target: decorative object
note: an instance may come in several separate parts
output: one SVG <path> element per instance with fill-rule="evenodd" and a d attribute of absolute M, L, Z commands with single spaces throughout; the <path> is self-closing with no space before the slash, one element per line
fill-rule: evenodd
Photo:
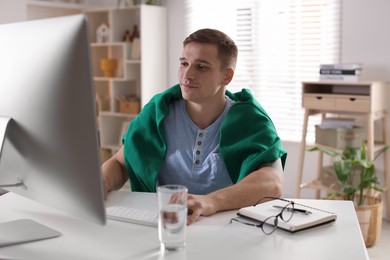
<path fill-rule="evenodd" d="M 128 43 L 132 42 L 132 37 L 129 30 L 126 30 L 123 36 L 123 41 Z"/>
<path fill-rule="evenodd" d="M 343 199 L 353 201 L 356 210 L 363 236 L 365 241 L 366 247 L 371 247 L 380 236 L 380 232 L 382 223 L 382 207 L 383 209 L 382 194 L 383 190 L 379 186 L 379 180 L 377 176 L 374 161 L 376 157 L 372 160 L 367 159 L 365 143 L 363 141 L 361 147 L 357 148 L 346 147 L 342 152 L 327 147 L 317 146 L 308 150 L 311 151 L 320 151 L 332 157 L 340 157 L 333 162 L 333 167 L 336 178 L 338 184 L 337 189 L 328 193 L 327 199 Z M 377 156 L 383 152 L 389 149 L 389 146 L 384 146 L 377 154 Z"/>
<path fill-rule="evenodd" d="M 355 126 L 351 128 L 342 127 L 328 128 L 324 128 L 319 125 L 315 125 L 315 142 L 319 144 L 336 148 L 340 149 L 344 149 L 346 147 L 360 147 L 364 134 L 364 128 L 362 127 Z"/>
<path fill-rule="evenodd" d="M 140 42 L 140 35 L 139 28 L 137 24 L 135 24 L 131 33 L 130 40 L 131 45 L 130 48 L 130 58 L 133 59 L 140 59 L 141 52 L 140 47 L 141 49 Z"/>
<path fill-rule="evenodd" d="M 118 64 L 117 60 L 112 58 L 105 58 L 100 60 L 100 67 L 103 72 L 104 77 L 114 77 Z"/>
<path fill-rule="evenodd" d="M 107 23 L 104 22 L 97 28 L 96 33 L 96 42 L 101 43 L 108 42 L 109 40 L 110 29 Z"/>
<path fill-rule="evenodd" d="M 132 43 L 131 50 L 131 59 L 140 59 L 141 53 L 140 47 L 141 48 L 140 38 L 134 38 Z"/>
<path fill-rule="evenodd" d="M 132 34 L 131 37 L 132 39 L 139 38 L 140 38 L 140 34 L 139 30 L 138 25 L 134 25 L 133 28 Z"/>
<path fill-rule="evenodd" d="M 122 95 L 117 98 L 119 103 L 119 111 L 120 113 L 133 114 L 138 114 L 140 111 L 140 102 L 138 98 L 136 96 L 132 95 L 128 96 Z"/>

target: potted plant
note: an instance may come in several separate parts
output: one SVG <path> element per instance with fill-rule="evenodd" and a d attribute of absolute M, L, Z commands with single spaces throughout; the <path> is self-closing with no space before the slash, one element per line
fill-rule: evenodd
<path fill-rule="evenodd" d="M 309 151 L 319 151 L 337 159 L 333 160 L 333 168 L 337 183 L 337 189 L 328 193 L 327 199 L 343 199 L 353 201 L 358 217 L 363 236 L 367 247 L 371 247 L 380 235 L 382 220 L 382 210 L 383 206 L 382 199 L 382 195 L 383 189 L 379 187 L 379 180 L 376 174 L 376 170 L 374 162 L 378 155 L 389 149 L 388 145 L 381 149 L 373 160 L 368 160 L 367 158 L 365 142 L 360 148 L 355 148 L 347 147 L 342 152 L 328 147 L 317 146 L 309 149 Z"/>

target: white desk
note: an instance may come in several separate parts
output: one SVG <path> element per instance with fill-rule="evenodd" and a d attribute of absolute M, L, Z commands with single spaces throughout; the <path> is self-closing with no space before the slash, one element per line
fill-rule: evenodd
<path fill-rule="evenodd" d="M 368 259 L 367 253 L 352 203 L 348 201 L 301 200 L 296 201 L 338 213 L 338 218 L 335 224 L 292 234 L 279 230 L 268 236 L 264 235 L 260 229 L 243 225 L 238 223 L 229 224 L 230 218 L 236 215 L 236 211 L 223 212 L 210 217 L 204 217 L 187 228 L 187 246 L 183 251 L 165 253 L 160 252 L 157 229 L 143 226 L 109 220 L 104 227 L 89 223 L 46 206 L 11 193 L 0 196 L 0 222 L 24 218 L 32 219 L 60 231 L 63 235 L 59 238 L 0 248 L 0 259 L 40 259 L 92 260 L 141 259 L 145 260 L 158 259 L 184 259 L 188 260 L 195 259 L 290 259 L 355 259 Z M 136 206 L 152 209 L 157 207 L 156 194 L 116 192 L 110 195 L 107 204 L 130 203 Z"/>

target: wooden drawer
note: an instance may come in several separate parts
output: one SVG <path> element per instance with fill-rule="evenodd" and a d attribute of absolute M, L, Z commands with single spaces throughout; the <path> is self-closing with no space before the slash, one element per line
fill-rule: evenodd
<path fill-rule="evenodd" d="M 329 108 L 334 108 L 336 105 L 336 99 L 334 95 L 318 94 L 304 94 L 303 97 L 303 107 L 309 109 L 322 109 L 329 110 Z"/>
<path fill-rule="evenodd" d="M 351 96 L 341 97 L 339 96 L 336 100 L 336 107 L 338 110 L 356 112 L 370 112 L 370 97 L 365 96 Z"/>
<path fill-rule="evenodd" d="M 340 111 L 361 112 L 370 112 L 370 97 L 366 96 L 359 96 L 341 95 L 327 94 L 323 94 L 317 93 L 319 94 L 303 94 L 303 107 L 307 109 L 314 109 L 330 111 Z"/>

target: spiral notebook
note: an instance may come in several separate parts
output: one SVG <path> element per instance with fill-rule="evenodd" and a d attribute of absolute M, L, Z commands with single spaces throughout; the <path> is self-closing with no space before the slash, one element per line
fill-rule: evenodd
<path fill-rule="evenodd" d="M 334 223 L 338 216 L 334 213 L 326 211 L 320 209 L 297 203 L 295 203 L 295 211 L 291 219 L 287 222 L 285 222 L 280 219 L 278 221 L 278 228 L 292 233 L 328 224 Z M 277 215 L 281 212 L 281 207 L 285 206 L 286 203 L 280 200 L 272 200 L 267 202 L 259 204 L 255 206 L 251 206 L 239 209 L 237 215 L 246 218 L 262 222 L 269 217 Z"/>

